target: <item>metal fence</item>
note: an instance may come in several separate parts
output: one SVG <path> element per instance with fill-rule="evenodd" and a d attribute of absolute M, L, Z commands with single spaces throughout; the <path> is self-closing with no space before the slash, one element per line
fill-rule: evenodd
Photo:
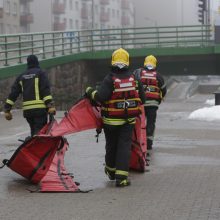
<path fill-rule="evenodd" d="M 211 34 L 211 27 L 206 25 L 197 25 L 195 26 L 181 26 L 159 27 L 136 28 L 116 29 L 89 30 L 57 32 L 34 33 L 10 35 L 0 35 L 0 68 L 25 62 L 26 58 L 29 54 L 35 54 L 41 59 L 47 59 L 67 55 L 90 51 L 111 50 L 121 47 L 126 49 L 139 48 L 152 48 L 175 47 L 181 48 L 182 47 L 204 47 L 209 46 L 214 43 Z"/>

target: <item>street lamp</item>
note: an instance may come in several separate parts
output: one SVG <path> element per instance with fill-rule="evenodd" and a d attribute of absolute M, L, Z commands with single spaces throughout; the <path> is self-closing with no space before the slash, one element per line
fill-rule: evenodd
<path fill-rule="evenodd" d="M 94 0 L 91 0 L 92 6 L 91 5 L 92 17 L 91 15 L 92 19 L 92 29 L 94 29 Z"/>

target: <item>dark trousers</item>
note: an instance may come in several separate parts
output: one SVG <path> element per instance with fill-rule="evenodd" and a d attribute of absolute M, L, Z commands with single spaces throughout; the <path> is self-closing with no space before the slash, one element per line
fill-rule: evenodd
<path fill-rule="evenodd" d="M 38 117 L 34 116 L 36 117 L 26 117 L 26 119 L 30 127 L 31 132 L 31 136 L 36 135 L 47 123 L 47 114 L 43 114 L 45 115 L 42 115 Z"/>
<path fill-rule="evenodd" d="M 124 125 L 118 126 L 104 125 L 104 130 L 106 141 L 106 150 L 105 161 L 107 166 L 112 168 L 116 168 L 116 172 L 117 174 L 117 170 L 122 171 L 128 172 L 131 153 L 132 135 L 133 130 L 135 125 L 131 124 L 126 124 Z M 127 178 L 127 176 L 119 175 L 115 174 L 116 179 L 122 179 Z"/>
<path fill-rule="evenodd" d="M 155 128 L 157 113 L 158 107 L 152 106 L 152 107 L 150 106 L 146 106 L 148 107 L 143 107 L 145 108 L 145 112 L 147 123 L 146 129 L 147 141 L 147 149 L 149 150 L 153 149 L 152 148 L 154 137 Z"/>

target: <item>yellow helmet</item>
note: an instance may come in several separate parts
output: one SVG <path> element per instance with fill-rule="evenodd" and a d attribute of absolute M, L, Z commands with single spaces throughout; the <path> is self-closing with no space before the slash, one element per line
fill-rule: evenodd
<path fill-rule="evenodd" d="M 129 53 L 125 50 L 122 48 L 120 48 L 116 50 L 112 53 L 112 57 L 111 64 L 112 66 L 116 66 L 120 68 L 121 69 L 125 67 L 128 67 L 129 65 Z"/>
<path fill-rule="evenodd" d="M 144 67 L 150 67 L 151 69 L 155 69 L 157 65 L 157 60 L 155 56 L 151 55 L 150 55 L 146 57 L 145 58 L 144 63 Z"/>

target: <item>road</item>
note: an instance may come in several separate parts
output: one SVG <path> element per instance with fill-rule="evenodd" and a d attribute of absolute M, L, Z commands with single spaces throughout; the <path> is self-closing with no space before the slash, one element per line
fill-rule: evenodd
<path fill-rule="evenodd" d="M 204 106 L 205 100 L 213 98 L 213 94 L 197 94 L 187 99 L 181 94 L 170 93 L 161 105 L 158 113 L 155 142 L 150 159 L 150 165 L 145 173 L 130 172 L 131 186 L 124 188 L 116 188 L 113 183 L 109 182 L 103 171 L 104 155 L 104 135 L 102 134 L 97 144 L 94 130 L 79 133 L 66 136 L 71 146 L 66 154 L 65 161 L 67 170 L 74 173 L 75 180 L 79 182 L 81 190 L 92 189 L 90 193 L 30 193 L 27 189 L 34 186 L 23 178 L 6 167 L 0 170 L 0 218 L 4 220 L 114 220 L 187 220 L 220 220 L 220 144 L 220 123 L 216 122 L 194 121 L 188 119 L 188 115 L 193 111 Z M 29 129 L 20 111 L 15 111 L 13 120 L 9 122 L 5 121 L 2 114 L 0 118 L 0 158 L 10 158 L 13 152 L 20 144 L 18 140 L 27 136 Z M 57 120 L 61 118 L 63 113 L 58 111 Z M 173 92 L 180 89 L 173 87 Z"/>

